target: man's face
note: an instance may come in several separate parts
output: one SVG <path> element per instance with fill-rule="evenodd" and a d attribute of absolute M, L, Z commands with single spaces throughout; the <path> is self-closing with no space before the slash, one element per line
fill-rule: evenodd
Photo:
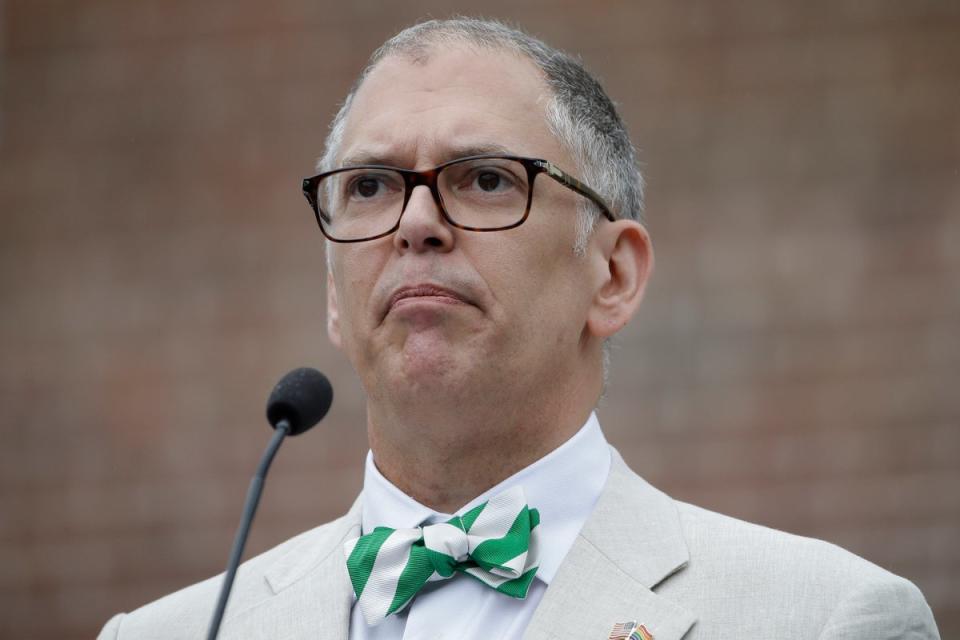
<path fill-rule="evenodd" d="M 585 258 L 574 255 L 577 195 L 542 175 L 535 182 L 531 212 L 524 224 L 508 231 L 478 232 L 457 229 L 445 223 L 427 187 L 414 188 L 397 232 L 385 238 L 356 244 L 332 245 L 328 328 L 332 342 L 345 350 L 373 401 L 379 398 L 422 403 L 425 393 L 439 401 L 484 397 L 490 402 L 508 402 L 510 394 L 535 383 L 541 388 L 570 375 L 581 354 L 591 293 Z M 546 88 L 536 68 L 528 61 L 505 52 L 457 47 L 432 51 L 425 62 L 394 55 L 382 61 L 366 79 L 353 101 L 338 159 L 342 164 L 381 164 L 423 170 L 466 155 L 495 151 L 548 159 L 566 170 L 576 172 L 572 160 L 549 131 L 545 119 Z"/>

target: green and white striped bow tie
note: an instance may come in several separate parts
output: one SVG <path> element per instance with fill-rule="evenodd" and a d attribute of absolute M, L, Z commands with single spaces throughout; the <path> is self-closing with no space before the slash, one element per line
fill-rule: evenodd
<path fill-rule="evenodd" d="M 402 611 L 427 582 L 449 579 L 457 572 L 466 574 L 509 596 L 521 599 L 525 597 L 539 565 L 537 550 L 539 512 L 527 506 L 522 488 L 516 487 L 496 496 L 461 516 L 456 516 L 446 522 L 409 529 L 376 528 L 373 532 L 344 543 L 348 570 L 358 602 L 367 624 L 376 626 L 389 615 Z"/>

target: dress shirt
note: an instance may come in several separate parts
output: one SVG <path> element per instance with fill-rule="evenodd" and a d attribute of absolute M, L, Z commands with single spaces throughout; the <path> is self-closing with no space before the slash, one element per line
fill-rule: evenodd
<path fill-rule="evenodd" d="M 350 640 L 436 640 L 441 639 L 480 640 L 520 638 L 557 570 L 589 516 L 605 485 L 611 465 L 611 453 L 595 414 L 591 414 L 584 426 L 570 439 L 552 452 L 480 495 L 456 512 L 458 516 L 501 492 L 517 486 L 523 487 L 528 506 L 540 511 L 540 565 L 526 598 L 521 600 L 503 594 L 466 575 L 456 574 L 451 579 L 428 583 L 404 611 L 387 617 L 379 626 L 371 627 L 366 624 L 359 607 L 353 606 L 350 628 Z M 410 528 L 449 520 L 453 515 L 439 513 L 419 503 L 402 492 L 379 472 L 370 451 L 367 456 L 362 497 L 361 527 L 365 535 L 377 527 Z"/>

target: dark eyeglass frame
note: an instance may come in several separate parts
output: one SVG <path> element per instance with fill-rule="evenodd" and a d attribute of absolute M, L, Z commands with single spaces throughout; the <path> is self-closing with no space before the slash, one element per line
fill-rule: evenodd
<path fill-rule="evenodd" d="M 302 182 L 303 193 L 314 212 L 319 227 L 324 236 L 331 241 L 341 243 L 365 242 L 385 237 L 397 231 L 413 190 L 416 186 L 427 186 L 445 221 L 453 227 L 470 231 L 487 232 L 508 230 L 523 224 L 530 213 L 535 177 L 543 172 L 557 182 L 592 201 L 610 222 L 616 219 L 601 196 L 585 184 L 546 160 L 502 154 L 482 154 L 463 157 L 449 161 L 432 169 L 418 171 L 385 165 L 359 165 L 340 168 L 305 178 Z M 524 214 L 518 221 L 501 227 L 479 228 L 458 223 L 449 216 L 438 188 L 438 175 L 448 166 L 481 159 L 499 159 L 515 161 L 523 165 L 527 171 L 528 191 Z M 406 183 L 402 208 L 394 226 L 387 231 L 370 237 L 355 239 L 341 239 L 332 237 L 325 228 L 322 220 L 330 218 L 319 205 L 318 192 L 320 181 L 329 176 L 358 169 L 391 170 L 401 175 Z"/>

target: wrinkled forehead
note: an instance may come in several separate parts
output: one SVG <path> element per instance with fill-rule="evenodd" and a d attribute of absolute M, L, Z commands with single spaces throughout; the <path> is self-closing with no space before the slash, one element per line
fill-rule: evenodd
<path fill-rule="evenodd" d="M 390 54 L 379 61 L 366 75 L 353 97 L 336 159 L 336 164 L 385 164 L 423 168 L 472 153 L 504 152 L 519 155 L 556 156 L 560 148 L 547 123 L 546 110 L 551 96 L 541 72 L 525 55 L 502 48 L 456 44 L 444 46 L 420 47 L 412 51 Z"/>

